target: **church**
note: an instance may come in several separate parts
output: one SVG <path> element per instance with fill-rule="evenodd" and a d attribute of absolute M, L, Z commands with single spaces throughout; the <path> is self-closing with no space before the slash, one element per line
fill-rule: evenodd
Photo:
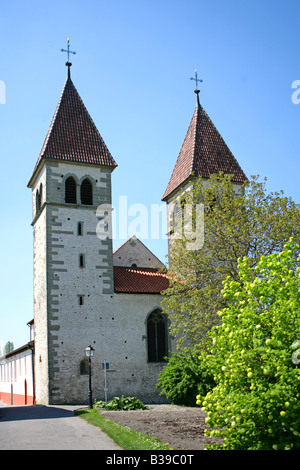
<path fill-rule="evenodd" d="M 103 224 L 102 237 L 96 230 L 98 223 L 112 216 L 109 211 L 101 213 L 97 208 L 111 206 L 111 176 L 117 165 L 81 99 L 71 78 L 71 63 L 67 61 L 67 77 L 50 126 L 28 184 L 32 192 L 33 263 L 34 318 L 30 324 L 33 335 L 30 342 L 33 360 L 31 372 L 33 379 L 32 403 L 41 404 L 84 404 L 88 402 L 89 380 L 89 366 L 85 348 L 90 346 L 93 352 L 91 374 L 93 399 L 110 399 L 116 396 L 134 396 L 146 403 L 160 403 L 165 401 L 156 387 L 158 374 L 166 363 L 164 358 L 176 350 L 176 338 L 170 337 L 168 316 L 162 313 L 161 300 L 169 284 L 167 272 L 162 262 L 139 240 L 133 236 L 113 252 L 112 238 L 106 234 L 108 224 Z M 168 233 L 172 233 L 174 203 L 189 186 L 192 178 L 198 175 L 204 178 L 220 171 L 233 175 L 233 182 L 239 187 L 247 177 L 212 122 L 200 104 L 198 88 L 196 91 L 196 106 L 171 176 L 161 199 L 167 203 Z M 0 400 L 4 400 L 4 387 L 10 383 L 9 361 L 18 359 L 17 350 L 1 358 Z"/>

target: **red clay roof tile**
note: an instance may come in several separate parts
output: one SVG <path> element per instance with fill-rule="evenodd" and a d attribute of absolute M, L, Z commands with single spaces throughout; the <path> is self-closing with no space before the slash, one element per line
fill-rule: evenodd
<path fill-rule="evenodd" d="M 137 268 L 137 269 L 122 267 L 114 267 L 114 288 L 116 292 L 123 293 L 134 293 L 157 294 L 161 293 L 169 287 L 169 282 L 167 276 L 163 273 L 156 269 L 148 268 Z"/>
<path fill-rule="evenodd" d="M 33 173 L 34 174 L 41 160 L 46 158 L 64 161 L 90 164 L 115 168 L 117 165 L 109 151 L 86 108 L 71 79 L 68 77 L 66 81 L 57 106 L 50 126 Z"/>
<path fill-rule="evenodd" d="M 166 200 L 175 190 L 193 175 L 208 179 L 211 174 L 218 173 L 221 171 L 225 174 L 229 174 L 233 175 L 232 181 L 242 183 L 248 179 L 209 117 L 204 110 L 198 101 L 180 151 L 169 182 L 162 200 Z"/>

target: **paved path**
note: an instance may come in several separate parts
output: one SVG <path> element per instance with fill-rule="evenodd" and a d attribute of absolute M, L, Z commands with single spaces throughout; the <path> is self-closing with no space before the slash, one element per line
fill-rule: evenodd
<path fill-rule="evenodd" d="M 80 407 L 62 406 L 8 406 L 0 404 L 0 450 L 120 450 L 120 448 L 104 433 L 98 428 L 88 423 L 83 419 L 74 415 L 74 410 Z"/>

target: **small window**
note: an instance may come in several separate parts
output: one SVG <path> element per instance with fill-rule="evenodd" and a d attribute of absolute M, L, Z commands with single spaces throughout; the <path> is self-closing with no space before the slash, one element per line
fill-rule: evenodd
<path fill-rule="evenodd" d="M 182 229 L 184 230 L 185 222 L 186 224 L 185 217 L 185 210 L 186 202 L 185 198 L 182 198 L 180 202 L 181 218 Z"/>
<path fill-rule="evenodd" d="M 39 204 L 40 200 L 39 195 L 39 190 L 36 191 L 35 202 L 36 208 L 36 212 L 37 214 L 40 208 Z"/>
<path fill-rule="evenodd" d="M 79 257 L 79 266 L 80 268 L 84 268 L 85 266 L 85 258 L 84 254 L 80 254 Z"/>
<path fill-rule="evenodd" d="M 42 205 L 42 198 L 43 188 L 42 184 L 40 184 L 39 193 L 39 203 L 38 201 L 39 209 L 40 209 Z"/>
<path fill-rule="evenodd" d="M 176 227 L 181 227 L 182 225 L 182 206 L 178 203 L 176 202 L 174 206 L 173 215 L 173 225 Z"/>
<path fill-rule="evenodd" d="M 89 374 L 89 370 L 88 361 L 87 359 L 83 359 L 80 363 L 80 375 L 87 375 Z"/>
<path fill-rule="evenodd" d="M 36 201 L 35 199 L 36 205 L 36 213 L 38 213 L 40 211 L 42 203 L 42 184 L 40 184 L 40 186 L 39 190 L 36 191 Z"/>
<path fill-rule="evenodd" d="M 78 295 L 79 304 L 81 307 L 84 303 L 84 296 L 80 295 L 79 297 Z"/>
<path fill-rule="evenodd" d="M 81 185 L 81 203 L 85 205 L 92 205 L 93 203 L 93 197 L 92 184 L 88 178 L 84 179 Z"/>
<path fill-rule="evenodd" d="M 66 179 L 65 186 L 65 202 L 68 203 L 76 204 L 77 203 L 76 190 L 76 182 L 73 177 L 69 177 Z"/>
<path fill-rule="evenodd" d="M 174 232 L 175 220 L 174 211 L 172 210 L 169 215 L 169 234 L 173 234 Z"/>
<path fill-rule="evenodd" d="M 82 236 L 83 234 L 83 224 L 82 222 L 78 222 L 77 229 L 77 234 L 78 236 Z"/>

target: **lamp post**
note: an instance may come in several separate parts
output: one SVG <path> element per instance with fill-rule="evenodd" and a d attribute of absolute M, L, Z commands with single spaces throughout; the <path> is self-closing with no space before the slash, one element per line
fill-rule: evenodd
<path fill-rule="evenodd" d="M 92 406 L 92 394 L 91 377 L 91 358 L 93 357 L 94 353 L 94 349 L 90 344 L 85 350 L 87 356 L 89 361 L 89 407 L 91 410 Z"/>

